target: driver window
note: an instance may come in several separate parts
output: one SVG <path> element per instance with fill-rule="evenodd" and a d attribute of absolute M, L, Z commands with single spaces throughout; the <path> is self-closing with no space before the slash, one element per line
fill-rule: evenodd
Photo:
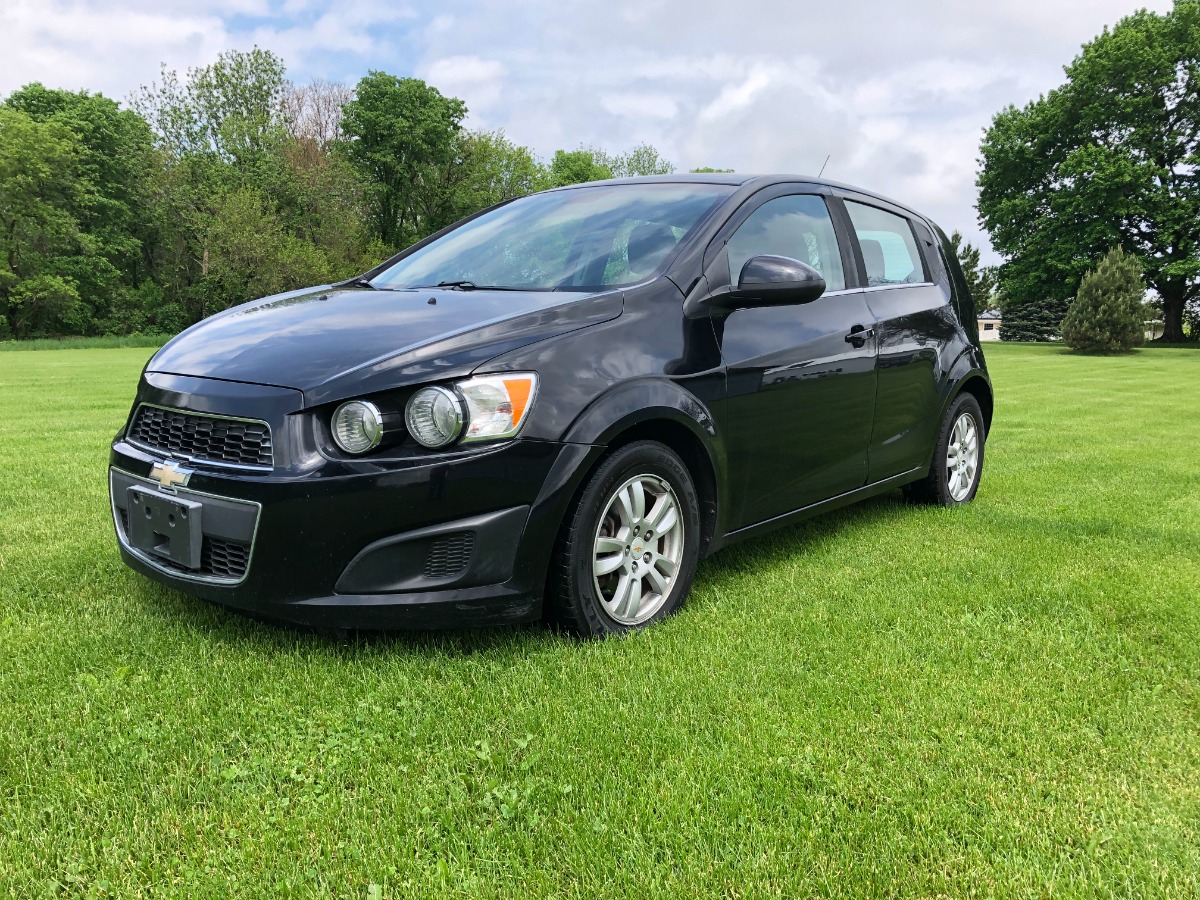
<path fill-rule="evenodd" d="M 828 292 L 845 289 L 845 279 L 839 247 L 831 219 L 824 199 L 816 195 L 789 195 L 769 200 L 752 213 L 728 241 L 728 255 L 731 281 L 735 286 L 744 264 L 753 256 L 772 255 L 788 257 L 812 265 L 825 279 Z"/>

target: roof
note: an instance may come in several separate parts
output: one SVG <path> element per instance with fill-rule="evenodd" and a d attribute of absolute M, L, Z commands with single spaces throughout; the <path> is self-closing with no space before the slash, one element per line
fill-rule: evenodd
<path fill-rule="evenodd" d="M 982 319 L 1001 319 L 1002 317 L 1001 311 L 997 309 L 988 309 L 978 314 L 977 318 Z"/>
<path fill-rule="evenodd" d="M 778 183 L 800 182 L 852 191 L 868 196 L 908 211 L 920 217 L 921 215 L 909 205 L 897 201 L 883 194 L 861 187 L 814 176 L 793 174 L 711 173 L 673 173 L 664 175 L 643 176 L 578 183 L 551 190 L 563 190 L 610 185 L 646 183 L 686 183 L 719 184 L 735 186 L 745 186 L 755 183 L 762 187 Z"/>

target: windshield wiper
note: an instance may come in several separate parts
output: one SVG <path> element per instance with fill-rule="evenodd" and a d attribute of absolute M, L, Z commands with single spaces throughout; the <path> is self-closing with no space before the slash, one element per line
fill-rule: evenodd
<path fill-rule="evenodd" d="M 373 290 L 379 290 L 366 277 L 361 275 L 334 285 L 336 287 L 344 287 L 349 286 L 362 287 Z"/>
<path fill-rule="evenodd" d="M 531 290 L 540 290 L 536 288 L 516 286 L 490 285 L 480 285 L 468 280 L 455 280 L 451 281 L 442 281 L 435 285 L 414 285 L 409 289 L 420 290 L 443 288 L 465 291 L 504 291 L 517 292 Z"/>

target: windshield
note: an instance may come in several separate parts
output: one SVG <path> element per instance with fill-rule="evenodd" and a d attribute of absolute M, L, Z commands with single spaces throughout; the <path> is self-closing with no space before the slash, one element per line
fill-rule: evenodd
<path fill-rule="evenodd" d="M 472 288 L 586 291 L 633 284 L 653 273 L 676 246 L 734 187 L 710 184 L 650 183 L 577 188 L 523 197 L 474 219 L 410 255 L 372 279 L 374 286 L 397 289 L 445 285 Z"/>

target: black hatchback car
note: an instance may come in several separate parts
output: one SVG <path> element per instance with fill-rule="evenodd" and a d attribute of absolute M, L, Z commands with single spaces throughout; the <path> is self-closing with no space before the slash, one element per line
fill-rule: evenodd
<path fill-rule="evenodd" d="M 971 501 L 977 491 L 994 403 L 967 287 L 945 233 L 914 211 L 865 191 L 800 177 L 666 176 L 596 183 L 549 191 L 500 204 L 433 235 L 353 281 L 274 296 L 222 312 L 175 337 L 146 365 L 127 424 L 112 444 L 109 493 L 121 555 L 132 568 L 183 591 L 261 616 L 334 628 L 446 627 L 550 618 L 580 634 L 603 635 L 649 624 L 677 610 L 690 588 L 699 559 L 727 544 L 901 486 L 913 498 L 947 506 Z"/>

